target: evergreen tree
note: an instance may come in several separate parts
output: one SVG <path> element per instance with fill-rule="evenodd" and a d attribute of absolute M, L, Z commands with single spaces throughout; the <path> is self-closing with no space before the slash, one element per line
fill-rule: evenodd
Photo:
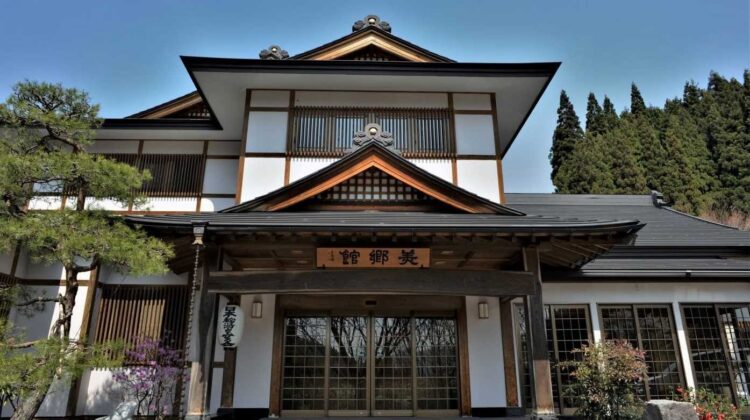
<path fill-rule="evenodd" d="M 566 181 L 557 186 L 558 193 L 575 194 L 612 194 L 615 189 L 614 181 L 610 167 L 610 159 L 608 155 L 608 147 L 604 143 L 602 136 L 589 134 L 582 140 L 578 142 L 569 158 L 562 162 L 559 172 L 559 179 Z"/>
<path fill-rule="evenodd" d="M 588 95 L 586 118 L 586 133 L 599 134 L 605 131 L 603 123 L 603 111 L 596 98 L 593 92 Z"/>
<path fill-rule="evenodd" d="M 636 155 L 634 152 L 637 148 L 636 139 L 632 134 L 632 127 L 622 124 L 614 130 L 607 132 L 603 137 L 603 141 L 607 148 L 609 165 L 614 187 L 611 193 L 618 194 L 640 194 L 648 192 L 647 181 L 643 169 L 640 165 Z"/>
<path fill-rule="evenodd" d="M 630 112 L 635 115 L 639 115 L 643 114 L 646 110 L 646 106 L 644 101 L 638 88 L 635 83 L 631 83 L 631 103 Z"/>
<path fill-rule="evenodd" d="M 618 125 L 619 118 L 616 111 L 614 106 L 610 99 L 605 95 L 603 100 L 602 119 L 603 131 L 607 131 L 612 130 Z"/>
<path fill-rule="evenodd" d="M 553 141 L 550 154 L 550 158 L 552 169 L 552 178 L 553 184 L 559 189 L 564 187 L 566 180 L 558 178 L 558 173 L 561 163 L 567 159 L 573 151 L 576 145 L 584 136 L 583 131 L 580 125 L 580 121 L 569 98 L 564 90 L 560 93 L 560 103 L 557 112 L 558 116 L 556 128 L 553 135 Z"/>

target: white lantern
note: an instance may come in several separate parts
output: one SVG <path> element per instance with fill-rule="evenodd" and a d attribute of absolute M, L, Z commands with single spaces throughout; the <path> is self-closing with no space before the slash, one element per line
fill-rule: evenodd
<path fill-rule="evenodd" d="M 241 340 L 244 327 L 244 313 L 242 309 L 239 305 L 226 305 L 219 320 L 219 343 L 225 348 L 236 348 Z"/>

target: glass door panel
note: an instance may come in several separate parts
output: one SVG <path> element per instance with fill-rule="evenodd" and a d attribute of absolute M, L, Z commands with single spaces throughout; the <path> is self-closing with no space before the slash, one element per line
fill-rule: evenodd
<path fill-rule="evenodd" d="M 367 317 L 359 316 L 332 316 L 330 320 L 330 347 L 328 403 L 329 415 L 360 416 L 365 416 L 369 414 L 367 394 L 367 362 L 368 348 L 367 344 L 368 328 Z"/>
<path fill-rule="evenodd" d="M 372 351 L 373 363 L 372 397 L 373 401 L 372 415 L 379 416 L 413 415 L 413 364 L 411 324 L 411 317 L 374 317 L 373 322 L 373 347 Z"/>
<path fill-rule="evenodd" d="M 443 415 L 447 415 L 446 410 L 458 416 L 458 379 L 457 356 L 457 331 L 455 319 L 441 318 L 415 318 L 415 325 L 417 408 L 419 412 L 441 411 Z"/>
<path fill-rule="evenodd" d="M 328 321 L 326 317 L 290 317 L 285 319 L 284 334 L 284 340 L 282 410 L 288 413 L 296 413 L 302 415 L 323 415 L 325 411 L 325 368 L 326 358 L 327 326 Z"/>

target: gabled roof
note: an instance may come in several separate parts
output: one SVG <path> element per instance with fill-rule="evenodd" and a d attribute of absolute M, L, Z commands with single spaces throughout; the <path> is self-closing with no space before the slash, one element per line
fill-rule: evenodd
<path fill-rule="evenodd" d="M 375 168 L 433 199 L 459 212 L 519 216 L 524 214 L 488 200 L 452 184 L 418 167 L 376 141 L 369 141 L 355 151 L 325 168 L 275 191 L 255 199 L 221 211 L 221 213 L 236 213 L 260 211 L 278 211 L 286 209 L 303 202 L 370 169 Z"/>
<path fill-rule="evenodd" d="M 137 118 L 152 119 L 165 117 L 195 105 L 204 102 L 197 91 L 193 91 L 184 95 L 131 115 L 124 117 L 130 119 Z"/>
<path fill-rule="evenodd" d="M 425 62 L 455 62 L 448 58 L 411 43 L 403 39 L 383 30 L 376 26 L 369 26 L 315 48 L 296 55 L 290 58 L 300 60 L 334 60 L 370 46 L 375 46 L 389 53 L 399 57 L 404 61 Z"/>

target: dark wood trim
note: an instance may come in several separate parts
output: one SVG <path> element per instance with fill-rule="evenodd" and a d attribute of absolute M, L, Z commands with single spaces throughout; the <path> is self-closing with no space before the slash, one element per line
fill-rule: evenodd
<path fill-rule="evenodd" d="M 243 155 L 246 157 L 287 157 L 286 153 L 278 152 L 247 152 Z"/>
<path fill-rule="evenodd" d="M 459 110 L 458 109 L 454 110 L 454 115 L 492 115 L 492 111 L 490 110 Z"/>
<path fill-rule="evenodd" d="M 496 162 L 497 162 L 497 175 L 498 179 L 499 199 L 501 204 L 505 204 L 506 202 L 504 183 L 503 168 L 502 159 L 498 158 Z"/>
<path fill-rule="evenodd" d="M 457 163 L 457 159 L 453 158 L 455 159 L 451 159 L 451 164 L 452 182 L 454 185 L 458 185 L 458 174 Z"/>
<path fill-rule="evenodd" d="M 291 160 L 291 158 L 286 156 L 285 161 L 284 172 L 284 176 L 283 185 L 285 186 L 289 185 L 290 181 Z"/>
<path fill-rule="evenodd" d="M 500 315 L 503 356 L 506 397 L 506 406 L 511 407 L 520 407 L 518 396 L 518 390 L 519 390 L 517 377 L 514 339 L 513 304 L 511 300 L 502 300 L 500 303 Z"/>
<path fill-rule="evenodd" d="M 224 193 L 226 194 L 214 193 L 205 193 L 204 195 L 203 193 L 201 198 L 234 198 L 236 194 Z M 149 214 L 151 214 L 150 211 Z"/>
<path fill-rule="evenodd" d="M 24 278 L 16 277 L 17 284 L 29 286 L 65 286 L 66 284 L 65 279 L 44 279 Z M 84 286 L 88 287 L 89 284 L 89 280 L 78 280 L 79 286 Z"/>
<path fill-rule="evenodd" d="M 524 297 L 528 322 L 527 327 L 527 333 L 529 348 L 529 360 L 532 383 L 532 415 L 543 416 L 554 415 L 554 401 L 553 397 L 550 364 L 548 353 L 542 291 L 542 280 L 538 247 L 534 246 L 525 246 L 523 252 L 524 269 L 534 275 L 535 292 Z"/>
<path fill-rule="evenodd" d="M 211 273 L 208 282 L 210 292 L 225 293 L 359 293 L 364 292 L 376 294 L 400 293 L 438 295 L 520 296 L 534 293 L 534 273 L 518 271 L 442 270 L 426 269 L 408 270 L 390 269 L 386 271 L 374 269 L 354 270 L 265 271 L 228 271 Z"/>
<path fill-rule="evenodd" d="M 224 348 L 224 355 L 221 393 L 220 407 L 225 408 L 231 408 L 233 405 L 233 401 L 235 385 L 237 350 L 236 348 Z M 241 297 L 238 295 L 231 294 L 233 295 L 227 295 L 227 304 L 238 305 L 241 303 Z M 214 362 L 214 367 L 216 367 L 216 362 Z"/>
<path fill-rule="evenodd" d="M 206 159 L 209 160 L 235 160 L 240 158 L 242 156 L 238 155 L 206 155 Z"/>
<path fill-rule="evenodd" d="M 236 188 L 235 201 L 236 204 L 241 203 L 241 198 L 244 175 L 244 168 L 246 152 L 249 115 L 249 112 L 252 90 L 246 88 L 245 96 L 244 113 L 243 117 L 242 136 L 240 151 L 240 156 L 238 164 Z"/>
<path fill-rule="evenodd" d="M 249 110 L 251 112 L 288 112 L 290 111 L 290 107 L 250 107 Z"/>
<path fill-rule="evenodd" d="M 469 347 L 466 299 L 464 295 L 461 300 L 461 306 L 457 312 L 458 333 L 459 369 L 459 408 L 461 416 L 471 416 L 471 397 L 470 374 Z"/>
<path fill-rule="evenodd" d="M 205 182 L 205 178 L 207 166 L 207 160 L 208 146 L 209 142 L 206 140 L 203 141 L 202 160 L 201 164 L 202 166 L 201 171 L 200 169 L 199 193 L 197 197 L 196 208 L 196 212 L 201 212 L 201 204 L 203 195 L 203 191 Z"/>
<path fill-rule="evenodd" d="M 274 312 L 273 350 L 272 357 L 272 362 L 270 388 L 269 409 L 269 415 L 275 417 L 280 417 L 281 408 L 282 365 L 283 338 L 284 330 L 284 312 L 279 300 L 279 296 L 276 296 Z"/>
<path fill-rule="evenodd" d="M 455 155 L 455 160 L 494 160 L 496 156 L 492 155 L 486 155 L 466 154 Z"/>

